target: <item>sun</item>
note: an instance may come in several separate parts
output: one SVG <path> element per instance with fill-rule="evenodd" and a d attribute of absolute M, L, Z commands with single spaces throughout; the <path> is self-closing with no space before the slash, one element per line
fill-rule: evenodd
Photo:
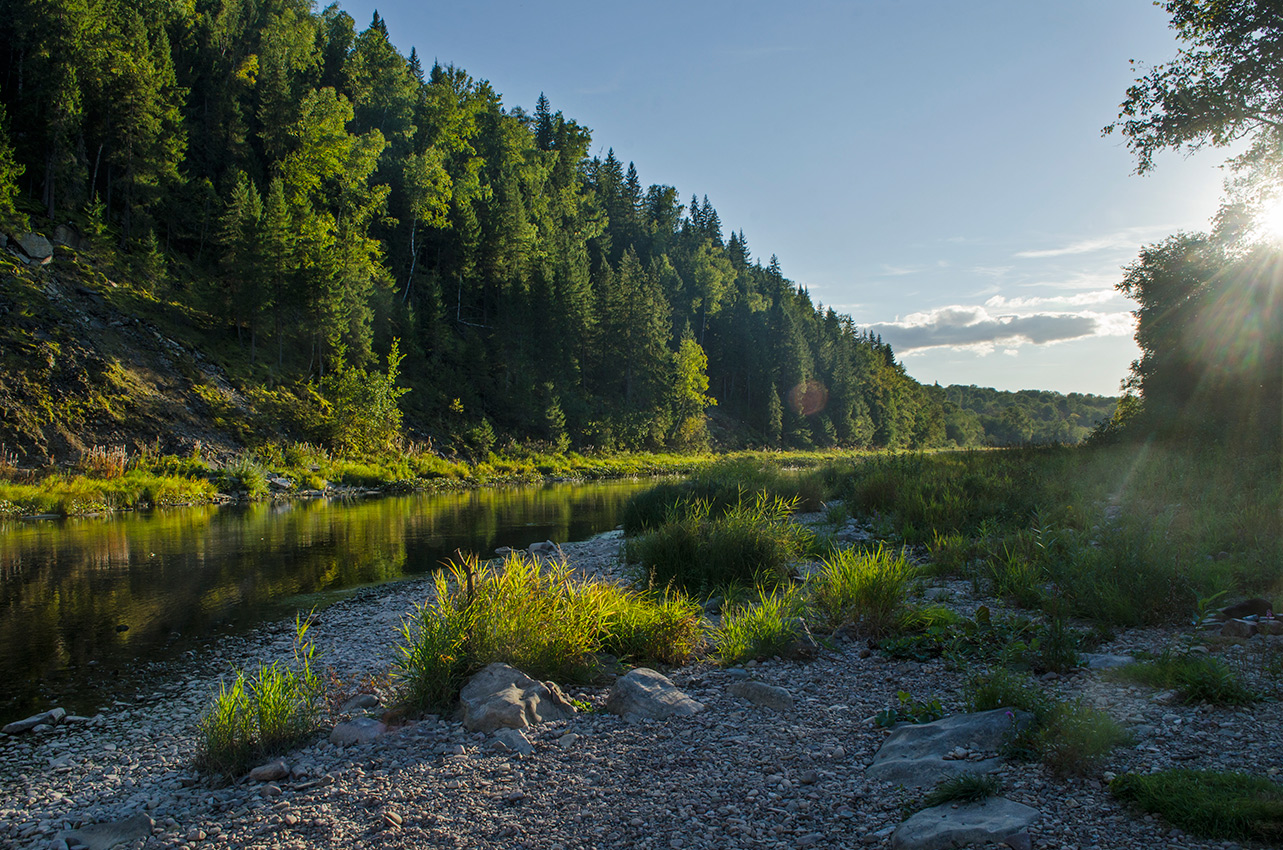
<path fill-rule="evenodd" d="M 1272 242 L 1283 243 L 1283 195 L 1266 203 L 1255 217 L 1255 228 L 1262 237 Z"/>

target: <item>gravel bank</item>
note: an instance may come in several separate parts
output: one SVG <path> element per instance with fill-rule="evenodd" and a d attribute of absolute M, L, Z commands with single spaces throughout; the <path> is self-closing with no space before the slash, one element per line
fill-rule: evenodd
<path fill-rule="evenodd" d="M 524 758 L 494 750 L 489 736 L 467 733 L 455 719 L 432 717 L 395 728 L 372 743 L 341 749 L 319 739 L 286 758 L 293 772 L 281 781 L 214 787 L 191 770 L 196 720 L 227 665 L 283 657 L 291 650 L 292 624 L 280 624 L 223 645 L 154 691 L 42 733 L 0 737 L 0 846 L 58 848 L 64 830 L 146 813 L 155 821 L 150 835 L 120 844 L 125 847 L 258 848 L 596 848 L 881 847 L 919 793 L 865 779 L 864 770 L 887 733 L 868 721 L 905 689 L 918 698 L 939 698 L 950 712 L 959 711 L 962 675 L 940 663 L 891 662 L 869 654 L 862 644 L 838 640 L 813 663 L 769 662 L 753 667 L 751 676 L 791 691 L 797 707 L 785 717 L 728 694 L 736 675 L 703 662 L 671 672 L 669 678 L 708 709 L 692 717 L 632 724 L 597 710 L 530 730 L 536 752 Z M 1176 705 L 1148 689 L 1107 682 L 1092 672 L 1048 679 L 1046 685 L 1066 697 L 1081 695 L 1133 729 L 1136 745 L 1115 751 L 1099 774 L 1170 767 L 1233 768 L 1277 775 L 1283 762 L 1282 705 L 1272 700 L 1238 710 Z M 1061 781 L 1038 765 L 1007 763 L 1000 772 L 1007 798 L 1038 808 L 1043 818 L 1031 832 L 1034 848 L 1222 848 L 1231 844 L 1196 839 L 1118 805 L 1099 776 Z M 384 688 L 398 625 L 406 611 L 430 590 L 427 580 L 414 580 L 358 594 L 325 610 L 313 631 L 322 660 L 351 692 L 365 681 Z M 619 538 L 611 535 L 564 548 L 573 565 L 589 575 L 614 575 Z M 1255 637 L 1245 646 L 1215 649 L 1275 694 L 1279 682 L 1259 662 L 1266 641 Z M 1179 636 L 1169 629 L 1124 632 L 1102 652 L 1157 651 Z M 950 604 L 974 608 L 967 584 L 951 583 Z M 606 690 L 570 688 L 571 695 L 600 708 Z"/>

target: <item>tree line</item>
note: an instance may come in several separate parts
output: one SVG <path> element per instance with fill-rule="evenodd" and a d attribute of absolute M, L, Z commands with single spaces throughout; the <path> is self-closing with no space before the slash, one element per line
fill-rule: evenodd
<path fill-rule="evenodd" d="M 541 96 L 532 110 L 506 106 L 490 85 L 453 66 L 423 66 L 414 50 L 402 56 L 377 13 L 364 30 L 335 4 L 318 12 L 308 0 L 3 0 L 0 30 L 0 215 L 31 213 L 111 239 L 139 271 L 137 282 L 206 312 L 241 346 L 248 376 L 281 388 L 381 387 L 378 407 L 405 410 L 411 431 L 482 451 L 501 437 L 612 450 L 707 445 L 709 416 L 724 442 L 781 447 L 928 447 L 947 443 L 945 398 L 907 376 L 889 345 L 813 299 L 771 259 L 754 258 L 743 230 L 727 232 L 711 202 L 660 183 L 644 185 L 633 162 L 591 154 L 592 134 Z M 397 371 L 409 394 L 391 393 L 387 375 Z"/>

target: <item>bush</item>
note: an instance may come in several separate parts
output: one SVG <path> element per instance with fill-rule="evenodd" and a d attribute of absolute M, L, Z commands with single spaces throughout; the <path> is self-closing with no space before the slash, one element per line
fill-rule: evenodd
<path fill-rule="evenodd" d="M 1182 655 L 1166 651 L 1157 658 L 1149 661 L 1140 661 L 1109 671 L 1111 677 L 1163 689 L 1174 689 L 1182 701 L 1188 703 L 1206 702 L 1217 705 L 1246 705 L 1257 701 L 1260 697 L 1246 685 L 1234 670 L 1218 659 L 1202 655 Z"/>
<path fill-rule="evenodd" d="M 963 691 L 964 704 L 968 712 L 979 712 L 1002 708 L 1016 708 L 1033 714 L 1035 719 L 1045 717 L 1051 708 L 1052 701 L 1029 675 L 1015 672 L 1002 668 L 996 668 L 987 672 L 973 675 L 965 683 Z"/>
<path fill-rule="evenodd" d="M 254 676 L 247 676 L 244 670 L 237 670 L 231 686 L 220 681 L 219 691 L 200 720 L 197 765 L 202 769 L 231 778 L 243 773 L 258 761 L 288 751 L 309 737 L 316 729 L 323 689 L 319 678 L 312 668 L 314 646 L 306 637 L 308 623 L 299 617 L 296 621 L 295 665 L 291 667 L 278 663 L 260 664 Z"/>
<path fill-rule="evenodd" d="M 795 645 L 804 626 L 800 618 L 805 606 L 802 596 L 794 589 L 772 592 L 759 588 L 756 601 L 723 613 L 723 623 L 714 636 L 721 663 L 727 666 L 752 659 L 769 658 L 786 652 Z"/>
<path fill-rule="evenodd" d="M 625 550 L 628 561 L 639 564 L 644 585 L 655 587 L 675 587 L 686 592 L 703 592 L 725 584 L 778 584 L 789 579 L 791 566 L 807 548 L 813 535 L 808 529 L 787 521 L 794 503 L 762 496 L 751 505 L 737 505 L 719 517 L 711 519 L 707 503 L 693 505 L 685 516 L 673 516 L 667 523 L 646 535 L 629 540 Z"/>
<path fill-rule="evenodd" d="M 848 624 L 855 625 L 861 633 L 877 637 L 892 631 L 899 621 L 904 607 L 907 583 L 914 571 L 902 550 L 898 553 L 880 546 L 868 552 L 845 548 L 826 560 L 821 571 L 809 580 L 811 602 L 816 614 L 827 627 L 834 628 Z"/>
<path fill-rule="evenodd" d="M 268 489 L 265 469 L 249 456 L 243 454 L 222 469 L 218 476 L 218 487 L 224 492 L 242 491 L 250 498 L 260 498 L 268 493 Z"/>
<path fill-rule="evenodd" d="M 99 479 L 108 480 L 119 478 L 125 474 L 128 462 L 127 453 L 123 446 L 108 448 L 96 445 L 83 452 L 77 467 L 86 476 Z"/>
<path fill-rule="evenodd" d="M 1115 747 L 1128 741 L 1130 736 L 1127 731 L 1105 713 L 1080 701 L 1056 703 L 1044 717 L 1034 736 L 1035 747 L 1042 761 L 1058 776 L 1083 775 L 1092 769 Z"/>
<path fill-rule="evenodd" d="M 1159 815 L 1182 830 L 1207 839 L 1254 840 L 1274 845 L 1283 840 L 1283 787 L 1267 778 L 1240 773 L 1191 770 L 1169 770 L 1145 775 L 1123 773 L 1111 782 L 1110 789 L 1118 797 L 1146 811 Z"/>
<path fill-rule="evenodd" d="M 401 683 L 401 701 L 413 711 L 448 709 L 468 676 L 495 661 L 509 663 L 537 679 L 586 680 L 596 672 L 595 652 L 608 651 L 622 657 L 681 664 L 702 646 L 700 607 L 676 592 L 658 596 L 627 591 L 612 584 L 576 581 L 565 563 L 540 564 L 536 559 L 514 554 L 498 565 L 482 568 L 474 556 L 451 564 L 436 576 L 434 597 L 413 610 L 400 630 L 401 641 L 393 674 Z"/>

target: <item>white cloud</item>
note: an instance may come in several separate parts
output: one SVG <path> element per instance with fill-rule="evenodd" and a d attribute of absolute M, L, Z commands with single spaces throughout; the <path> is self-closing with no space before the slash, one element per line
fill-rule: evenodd
<path fill-rule="evenodd" d="M 1105 250 L 1136 249 L 1144 242 L 1159 238 L 1164 234 L 1172 232 L 1170 227 L 1147 226 L 1131 228 L 1097 237 L 1080 240 L 1063 246 L 1046 249 L 1036 249 L 1017 252 L 1014 256 L 1018 258 L 1031 259 L 1047 258 L 1100 252 Z"/>
<path fill-rule="evenodd" d="M 1135 321 L 1129 312 L 1105 312 L 1086 310 L 1075 312 L 1019 312 L 1025 308 L 1042 306 L 1039 299 L 1010 299 L 1021 304 L 1011 304 L 999 295 L 982 306 L 953 305 L 911 314 L 896 321 L 870 324 L 867 329 L 879 335 L 901 356 L 933 348 L 951 348 L 988 356 L 1000 345 L 1009 356 L 1025 345 L 1044 346 L 1091 337 L 1132 335 Z M 1059 303 L 1059 298 L 1041 299 L 1053 304 Z M 1090 299 L 1084 299 L 1083 304 L 1096 303 Z M 1061 296 L 1068 301 L 1076 296 Z"/>

